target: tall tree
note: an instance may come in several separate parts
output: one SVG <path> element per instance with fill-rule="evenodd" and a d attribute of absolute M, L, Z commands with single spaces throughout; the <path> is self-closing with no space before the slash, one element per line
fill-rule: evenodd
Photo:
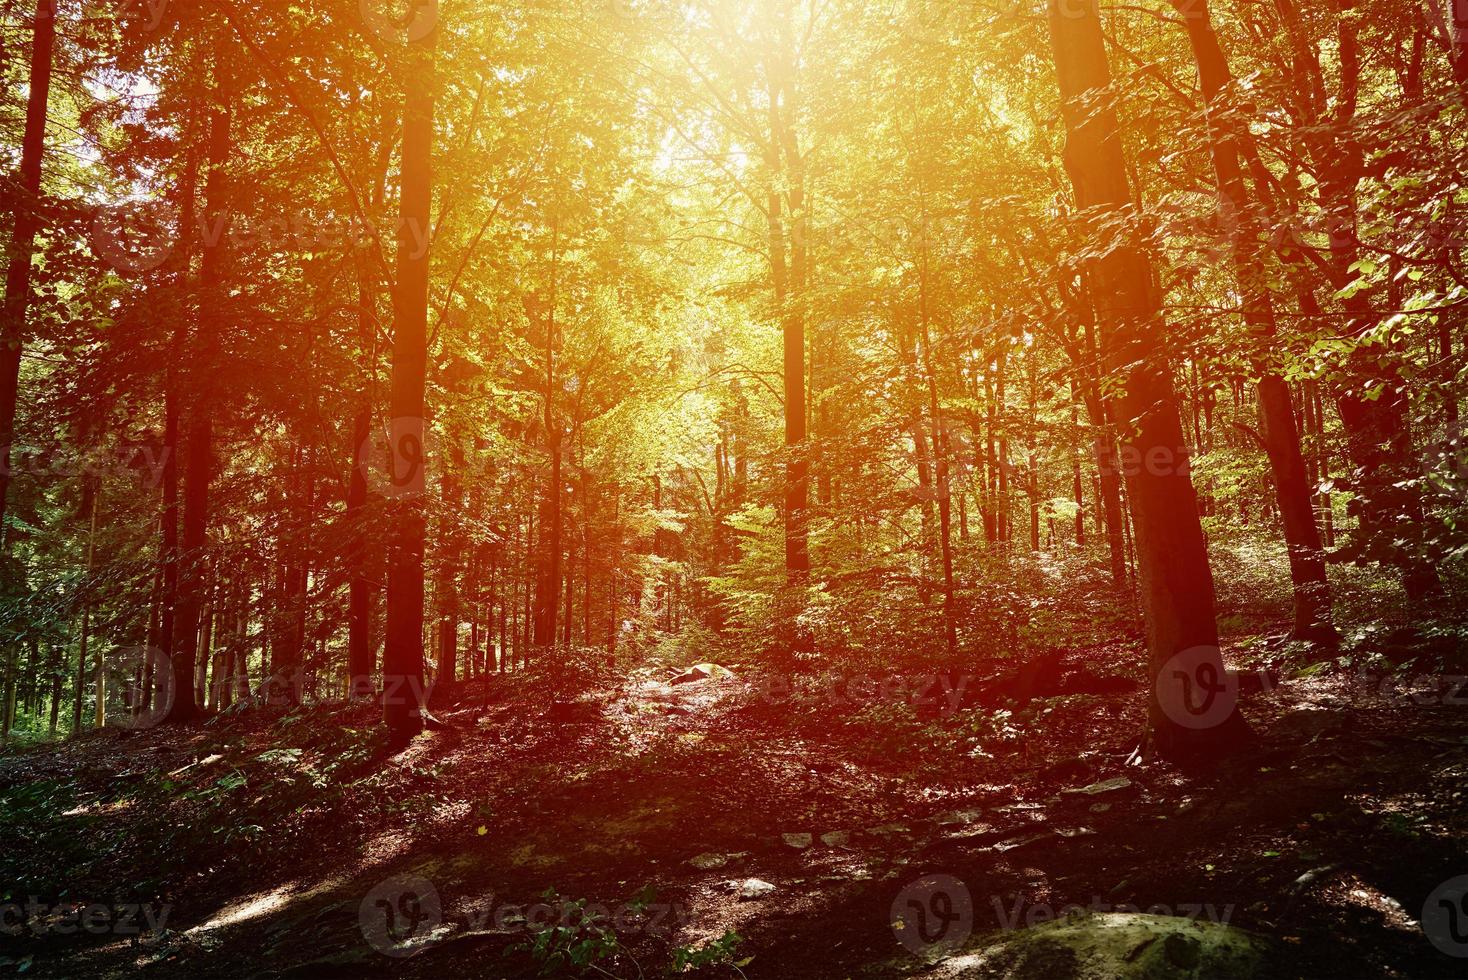
<path fill-rule="evenodd" d="M 1170 0 L 1184 21 L 1205 101 L 1211 154 L 1218 185 L 1220 215 L 1236 276 L 1243 294 L 1243 316 L 1262 344 L 1274 346 L 1278 341 L 1274 304 L 1266 285 L 1267 275 L 1259 245 L 1260 230 L 1242 171 L 1236 124 L 1227 107 L 1227 91 L 1233 76 L 1213 26 L 1208 0 Z M 1298 639 L 1333 641 L 1338 638 L 1332 623 L 1330 593 L 1325 558 L 1316 521 L 1292 396 L 1276 365 L 1268 363 L 1268 350 L 1257 368 L 1263 443 L 1269 459 L 1286 540 L 1294 597 L 1293 635 Z"/>
<path fill-rule="evenodd" d="M 222 328 L 218 320 L 224 307 L 225 266 L 232 193 L 227 169 L 232 146 L 232 83 L 227 70 L 216 67 L 223 84 L 214 92 L 217 102 L 210 111 L 205 189 L 205 227 L 208 231 L 203 245 L 197 302 L 189 305 L 196 318 L 191 347 L 193 370 L 190 377 L 185 453 L 181 549 L 170 652 L 174 690 L 168 713 L 169 721 L 187 721 L 199 713 L 193 682 L 198 664 L 201 619 L 208 585 L 207 572 L 210 485 L 214 475 L 213 435 L 215 404 L 214 387 L 219 376 Z"/>
<path fill-rule="evenodd" d="M 1097 314 L 1104 367 L 1121 381 L 1124 390 L 1114 398 L 1127 488 L 1134 524 L 1152 684 L 1149 705 L 1150 738 L 1158 753 L 1174 760 L 1199 760 L 1219 753 L 1246 730 L 1232 703 L 1206 726 L 1190 726 L 1177 707 L 1193 708 L 1194 685 L 1213 685 L 1225 678 L 1216 626 L 1214 585 L 1184 449 L 1185 443 L 1149 260 L 1133 240 L 1112 241 L 1086 264 Z M 1105 224 L 1113 233 L 1133 201 L 1124 154 L 1097 0 L 1049 0 L 1049 24 L 1067 134 L 1064 160 L 1081 216 L 1094 228 Z"/>
<path fill-rule="evenodd" d="M 41 181 L 56 32 L 56 0 L 37 0 L 33 16 L 28 92 L 20 171 L 21 199 L 18 203 L 9 250 L 4 303 L 4 321 L 0 328 L 0 415 L 0 493 L 0 534 L 3 530 L 9 491 L 21 362 L 26 339 L 27 314 L 30 303 L 35 239 L 42 221 Z"/>
<path fill-rule="evenodd" d="M 391 744 L 404 745 L 422 730 L 424 662 L 424 572 L 425 522 L 424 505 L 427 463 L 425 405 L 432 196 L 437 27 L 436 23 L 420 38 L 408 40 L 399 69 L 406 89 L 403 119 L 398 239 L 396 252 L 390 406 L 389 461 L 392 483 L 408 492 L 397 500 L 388 531 L 388 565 L 383 684 L 384 716 Z"/>

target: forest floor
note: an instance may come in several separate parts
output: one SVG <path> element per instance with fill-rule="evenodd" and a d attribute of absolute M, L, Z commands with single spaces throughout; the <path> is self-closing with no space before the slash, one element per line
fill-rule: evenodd
<path fill-rule="evenodd" d="M 1395 672 L 1366 676 L 1349 663 L 1269 675 L 1241 704 L 1260 741 L 1247 757 L 1200 778 L 1156 762 L 1130 762 L 1145 712 L 1135 640 L 1069 652 L 1040 671 L 986 678 L 954 713 L 912 678 L 871 685 L 851 678 L 783 684 L 748 669 L 677 685 L 655 664 L 621 677 L 547 691 L 548 675 L 532 670 L 463 683 L 438 700 L 444 723 L 395 757 L 385 755 L 371 705 L 256 710 L 189 727 L 112 732 L 0 754 L 0 812 L 5 813 L 0 902 L 46 905 L 0 939 L 0 975 L 226 977 L 508 977 L 575 974 L 570 960 L 590 960 L 586 975 L 658 976 L 691 959 L 689 976 L 846 977 L 918 975 L 936 953 L 893 922 L 914 893 L 943 919 L 944 941 L 1042 922 L 1072 904 L 1098 909 L 1138 908 L 1228 922 L 1260 933 L 1278 945 L 1272 968 L 1281 977 L 1462 977 L 1464 962 L 1433 947 L 1417 924 L 1430 892 L 1468 869 L 1468 688 L 1465 650 L 1420 631 L 1397 631 L 1374 641 Z M 564 902 L 609 913 L 588 926 Z M 945 890 L 943 904 L 931 904 L 934 875 Z M 156 925 L 140 935 L 122 920 Z"/>

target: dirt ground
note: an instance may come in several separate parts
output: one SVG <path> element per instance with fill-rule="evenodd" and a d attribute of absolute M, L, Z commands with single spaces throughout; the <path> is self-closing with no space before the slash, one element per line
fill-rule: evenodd
<path fill-rule="evenodd" d="M 703 949 L 688 976 L 841 978 L 914 975 L 947 946 L 927 946 L 900 917 L 913 895 L 941 916 L 942 943 L 1045 921 L 1071 904 L 1105 911 L 1131 907 L 1226 922 L 1261 934 L 1275 945 L 1270 969 L 1280 977 L 1464 977 L 1468 962 L 1432 944 L 1417 923 L 1434 888 L 1468 871 L 1468 687 L 1460 651 L 1406 651 L 1388 680 L 1339 667 L 1292 679 L 1266 674 L 1241 704 L 1259 740 L 1252 753 L 1203 777 L 1133 757 L 1145 712 L 1133 644 L 1071 652 L 1040 683 L 980 682 L 973 697 L 1005 708 L 952 710 L 917 691 L 916 678 L 787 682 L 747 670 L 674 685 L 657 667 L 552 696 L 535 671 L 464 683 L 439 701 L 444 723 L 395 758 L 383 755 L 371 705 L 257 710 L 187 728 L 107 733 L 0 756 L 7 845 L 0 863 L 1 903 L 33 898 L 51 909 L 53 928 L 0 936 L 0 970 L 50 978 L 144 973 L 159 977 L 507 977 L 574 974 L 567 962 L 535 955 L 536 925 L 580 922 L 570 900 L 607 916 L 605 930 L 566 930 L 567 945 L 614 936 L 585 975 L 656 976 Z M 67 908 L 125 902 L 166 916 L 155 931 L 55 929 Z M 930 902 L 934 876 L 946 883 L 941 907 Z"/>

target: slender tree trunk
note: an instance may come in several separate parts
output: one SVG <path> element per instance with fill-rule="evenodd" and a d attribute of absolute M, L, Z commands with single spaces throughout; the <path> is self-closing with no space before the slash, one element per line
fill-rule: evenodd
<path fill-rule="evenodd" d="M 438 635 L 438 662 L 434 684 L 452 684 L 456 679 L 458 668 L 458 631 L 460 615 L 458 577 L 462 546 L 456 525 L 461 518 L 463 502 L 456 476 L 447 468 L 453 465 L 462 465 L 462 458 L 444 459 L 445 471 L 441 480 L 441 489 L 444 518 L 440 532 L 441 555 L 436 587 L 436 602 L 439 612 Z"/>
<path fill-rule="evenodd" d="M 11 731 L 14 726 L 16 718 L 18 669 L 18 655 L 14 643 L 7 645 L 5 649 L 5 674 L 3 688 L 3 701 L 0 701 L 0 745 L 8 743 Z"/>
<path fill-rule="evenodd" d="M 56 28 L 56 0 L 37 0 L 34 12 L 25 128 L 22 142 L 19 190 L 22 196 L 16 208 L 6 279 L 3 322 L 0 326 L 0 464 L 0 521 L 3 528 L 8 496 L 21 360 L 27 332 L 26 322 L 30 298 L 35 238 L 40 228 L 42 167 Z"/>
<path fill-rule="evenodd" d="M 925 569 L 933 553 L 936 535 L 935 531 L 934 504 L 939 494 L 935 488 L 929 443 L 922 422 L 922 409 L 915 406 L 911 423 L 911 429 L 918 480 L 918 494 L 920 501 L 921 527 L 920 534 L 922 560 Z M 919 589 L 922 603 L 926 604 L 928 600 L 927 576 L 925 572 Z"/>
<path fill-rule="evenodd" d="M 400 227 L 397 248 L 391 393 L 392 451 L 395 475 L 399 455 L 413 462 L 415 479 L 421 483 L 427 463 L 424 439 L 430 249 L 418 243 L 428 241 L 431 223 L 436 32 L 409 44 L 404 73 L 406 88 L 401 166 Z M 405 746 L 422 728 L 425 521 L 420 484 L 417 492 L 395 502 L 403 505 L 389 528 L 386 640 L 383 661 L 383 707 L 390 745 Z"/>
<path fill-rule="evenodd" d="M 1287 546 L 1294 596 L 1294 638 L 1333 642 L 1339 638 L 1332 624 L 1330 595 L 1324 554 L 1313 513 L 1312 496 L 1301 447 L 1299 429 L 1286 382 L 1267 364 L 1258 385 L 1263 438 L 1270 463 Z M 1184 22 L 1197 66 L 1208 118 L 1208 129 L 1224 228 L 1233 233 L 1229 246 L 1237 280 L 1244 296 L 1244 318 L 1257 336 L 1269 343 L 1276 335 L 1274 308 L 1263 282 L 1265 275 L 1257 245 L 1259 236 L 1239 160 L 1237 143 L 1225 114 L 1224 95 L 1232 78 L 1224 52 L 1212 27 L 1208 0 L 1171 0 Z"/>
<path fill-rule="evenodd" d="M 563 618 L 561 634 L 561 641 L 563 645 L 570 646 L 572 642 L 572 633 L 574 625 L 574 585 L 576 574 L 574 540 L 567 542 L 567 550 L 565 558 L 565 594 L 564 599 L 565 613 Z"/>
<path fill-rule="evenodd" d="M 589 514 L 584 528 L 582 545 L 583 565 L 583 603 L 582 646 L 591 647 L 592 599 L 592 571 Z"/>
<path fill-rule="evenodd" d="M 1074 520 L 1074 534 L 1077 548 L 1084 548 L 1086 544 L 1084 490 L 1081 457 L 1073 444 L 1070 450 L 1072 473 L 1072 494 L 1077 509 Z M 1076 379 L 1073 375 L 1070 382 L 1070 412 L 1071 428 L 1079 432 L 1078 403 L 1080 398 Z"/>
<path fill-rule="evenodd" d="M 480 624 L 482 610 L 480 604 L 471 599 L 468 607 L 470 631 L 468 653 L 466 659 L 466 671 L 467 679 L 472 680 L 484 673 L 483 663 L 481 659 L 481 646 L 482 640 Z"/>
<path fill-rule="evenodd" d="M 348 623 L 348 654 L 349 698 L 364 699 L 374 695 L 372 676 L 375 666 L 371 638 L 371 615 L 372 595 L 367 563 L 369 534 L 363 516 L 367 498 L 366 476 L 362 471 L 361 461 L 371 437 L 371 409 L 364 398 L 364 405 L 355 418 L 353 429 L 353 464 L 350 471 L 346 508 L 351 539 Z"/>
<path fill-rule="evenodd" d="M 65 672 L 64 659 L 61 655 L 60 648 L 53 646 L 51 652 L 50 660 L 51 690 L 49 720 L 49 737 L 54 739 L 58 732 L 60 707 L 63 693 L 63 681 Z"/>
<path fill-rule="evenodd" d="M 99 479 L 90 489 L 91 503 L 87 558 L 87 587 L 89 594 L 92 586 L 91 578 L 95 563 L 95 553 L 98 518 L 101 495 L 101 482 Z M 95 727 L 100 728 L 106 724 L 106 679 L 105 664 L 102 654 L 98 652 L 93 673 L 96 703 L 94 715 Z M 85 665 L 92 603 L 89 595 L 84 601 L 80 645 L 80 659 Z"/>
<path fill-rule="evenodd" d="M 558 224 L 553 220 L 552 229 L 550 298 L 545 313 L 545 360 L 546 366 L 544 426 L 549 465 L 541 503 L 540 544 L 535 593 L 534 626 L 534 645 L 538 649 L 552 647 L 556 641 L 561 582 L 562 522 L 561 504 L 562 488 L 562 434 L 555 413 L 555 391 L 556 387 L 555 356 L 557 286 L 559 258 Z"/>
<path fill-rule="evenodd" d="M 1183 431 L 1162 335 L 1163 329 L 1147 256 L 1133 243 L 1119 243 L 1091 262 L 1092 295 L 1102 333 L 1103 364 L 1123 380 L 1125 391 L 1114 399 L 1123 433 L 1123 453 L 1141 463 L 1127 468 L 1126 482 L 1135 528 L 1152 682 L 1149 710 L 1151 742 L 1160 755 L 1175 760 L 1200 760 L 1233 746 L 1246 729 L 1233 703 L 1213 687 L 1225 678 L 1216 625 L 1213 581 L 1185 455 Z M 1067 129 L 1064 163 L 1074 186 L 1077 209 L 1114 223 L 1133 203 L 1116 114 L 1108 105 L 1094 106 L 1094 99 L 1109 100 L 1111 79 L 1096 0 L 1049 0 L 1049 22 Z"/>
<path fill-rule="evenodd" d="M 1012 522 L 1010 500 L 1009 428 L 1007 392 L 1008 346 L 999 352 L 997 364 L 996 383 L 996 395 L 998 418 L 997 457 L 997 494 L 996 509 L 998 540 L 1003 544 L 1008 544 L 1012 539 Z"/>
<path fill-rule="evenodd" d="M 1452 12 L 1452 65 L 1456 82 L 1462 88 L 1468 91 L 1468 0 L 1450 0 Z"/>
<path fill-rule="evenodd" d="M 188 317 L 179 316 L 170 337 L 168 363 L 165 368 L 162 509 L 160 520 L 160 566 L 162 573 L 159 634 L 156 645 L 162 655 L 160 661 L 172 662 L 180 561 L 179 548 L 180 396 L 181 375 L 180 366 L 186 348 Z M 177 189 L 181 227 L 184 233 L 176 254 L 177 264 L 176 286 L 187 296 L 192 287 L 192 262 L 193 230 L 196 226 L 196 192 L 199 152 L 191 139 L 183 177 Z M 171 685 L 171 678 L 154 678 L 154 658 L 149 657 L 144 666 L 150 681 L 144 686 L 145 711 L 151 711 L 155 682 Z M 189 300 L 186 307 L 192 311 L 194 304 Z"/>
<path fill-rule="evenodd" d="M 217 592 L 216 584 L 211 580 L 207 587 L 210 597 L 206 600 L 201 616 L 200 642 L 195 687 L 196 702 L 202 710 L 211 707 L 208 700 L 208 671 L 213 655 L 215 625 L 217 616 L 216 604 L 217 600 L 214 596 Z"/>
<path fill-rule="evenodd" d="M 944 585 L 944 603 L 943 607 L 946 651 L 949 662 L 956 663 L 958 650 L 956 627 L 957 622 L 951 537 L 951 499 L 947 449 L 942 411 L 934 365 L 927 293 L 927 256 L 924 250 L 920 267 L 919 316 L 932 426 L 938 501 L 940 544 Z"/>
<path fill-rule="evenodd" d="M 1038 394 L 1035 359 L 1032 352 L 1026 357 L 1027 367 L 1028 423 L 1026 430 L 1026 489 L 1029 506 L 1030 540 L 1030 551 L 1035 552 L 1040 549 L 1040 507 L 1038 477 L 1037 431 L 1039 426 L 1037 399 Z"/>
<path fill-rule="evenodd" d="M 236 666 L 234 700 L 243 701 L 250 696 L 249 672 L 251 608 L 253 597 L 253 586 L 249 577 L 242 579 L 238 614 L 237 633 L 238 651 L 236 655 Z M 262 648 L 261 658 L 263 662 L 264 653 Z"/>
<path fill-rule="evenodd" d="M 497 645 L 503 642 L 502 632 L 496 638 L 496 608 L 501 607 L 500 588 L 498 570 L 498 560 L 500 552 L 496 551 L 491 557 L 489 594 L 485 610 L 485 633 L 484 637 L 485 651 L 484 674 L 500 669 L 500 657 Z"/>
<path fill-rule="evenodd" d="M 212 478 L 213 395 L 211 370 L 218 368 L 220 330 L 209 313 L 222 297 L 224 249 L 228 236 L 230 189 L 225 167 L 231 148 L 231 109 L 227 94 L 220 93 L 225 102 L 211 112 L 206 189 L 206 224 L 211 233 L 204 243 L 200 281 L 202 301 L 198 306 L 198 330 L 193 347 L 194 371 L 186 448 L 182 542 L 170 654 L 174 689 L 167 720 L 171 722 L 188 721 L 200 712 L 192 681 L 195 675 L 203 597 L 210 483 Z"/>
<path fill-rule="evenodd" d="M 1116 441 L 1109 407 L 1100 396 L 1096 367 L 1091 367 L 1085 378 L 1085 402 L 1093 433 L 1093 450 L 1098 474 L 1097 489 L 1101 504 L 1098 513 L 1102 517 L 1107 538 L 1110 569 L 1114 586 L 1124 588 L 1128 580 L 1126 534 L 1121 497 L 1121 471 L 1116 451 Z M 1100 352 L 1095 338 L 1094 307 L 1088 286 L 1080 298 L 1083 320 L 1082 338 L 1087 362 L 1092 365 L 1099 364 Z"/>
<path fill-rule="evenodd" d="M 792 122 L 796 112 L 788 3 L 779 5 L 772 28 L 776 37 L 765 60 L 769 131 L 765 154 L 771 184 L 766 204 L 772 289 L 781 325 L 785 469 L 783 496 L 786 586 L 777 615 L 777 645 L 788 653 L 810 648 L 810 638 L 798 622 L 810 569 L 808 541 L 809 460 L 804 307 L 808 224 L 804 196 L 804 160 Z"/>
<path fill-rule="evenodd" d="M 435 683 L 453 683 L 457 678 L 458 658 L 457 640 L 458 636 L 458 616 L 451 610 L 445 610 L 441 615 L 439 626 L 439 655 Z M 453 602 L 453 598 L 444 598 L 444 602 Z"/>
<path fill-rule="evenodd" d="M 993 548 L 1001 539 L 999 509 L 999 467 L 997 449 L 998 410 L 995 383 L 986 383 L 985 433 L 983 442 L 984 496 L 982 507 L 982 515 L 985 531 L 986 543 Z"/>

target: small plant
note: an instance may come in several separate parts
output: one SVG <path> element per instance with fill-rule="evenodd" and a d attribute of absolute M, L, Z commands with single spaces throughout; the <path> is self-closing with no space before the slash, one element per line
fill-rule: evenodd
<path fill-rule="evenodd" d="M 562 900 L 553 887 L 540 896 L 560 913 L 556 924 L 535 930 L 530 939 L 511 947 L 507 952 L 526 954 L 537 963 L 542 976 L 582 974 L 590 970 L 601 976 L 617 976 L 606 966 L 620 955 L 630 957 L 612 929 L 604 925 L 601 917 L 588 913 L 586 900 Z"/>
<path fill-rule="evenodd" d="M 747 965 L 753 957 L 736 960 L 738 946 L 743 942 L 743 937 L 733 930 L 729 930 L 717 939 L 696 947 L 684 946 L 677 947 L 673 952 L 672 972 L 680 973 L 690 969 L 700 969 L 712 966 L 728 965 L 742 976 L 741 967 Z"/>
<path fill-rule="evenodd" d="M 600 926 L 579 923 L 575 925 L 555 925 L 536 932 L 528 942 L 517 945 L 514 949 L 528 953 L 537 963 L 543 976 L 560 974 L 570 970 L 581 971 L 592 967 L 602 973 L 609 972 L 597 966 L 600 962 L 615 957 L 621 948 L 613 932 Z"/>

